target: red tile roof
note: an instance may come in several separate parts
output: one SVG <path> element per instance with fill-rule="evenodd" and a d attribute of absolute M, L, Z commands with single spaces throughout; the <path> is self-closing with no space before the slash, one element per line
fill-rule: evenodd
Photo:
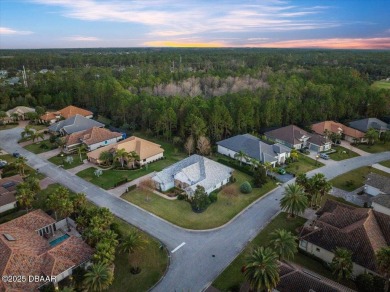
<path fill-rule="evenodd" d="M 59 116 L 59 113 L 57 112 L 47 112 L 39 118 L 41 119 L 39 120 L 47 121 L 56 120 L 57 116 Z"/>
<path fill-rule="evenodd" d="M 77 114 L 81 115 L 85 117 L 92 115 L 94 114 L 92 112 L 75 106 L 71 105 L 59 110 L 60 115 L 66 119 L 76 115 Z"/>
<path fill-rule="evenodd" d="M 48 242 L 35 231 L 55 222 L 56 221 L 39 209 L 18 218 L 0 225 L 0 275 L 19 275 L 27 277 L 31 275 L 35 276 L 57 276 L 62 272 L 72 267 L 77 266 L 89 259 L 93 251 L 82 239 L 72 236 L 52 248 Z M 37 289 L 42 283 L 31 283 L 25 282 L 2 283 L 7 291 L 16 291 L 13 289 L 19 289 L 23 291 L 29 291 Z M 3 234 L 10 234 L 15 240 L 8 240 Z"/>
<path fill-rule="evenodd" d="M 343 133 L 347 136 L 349 136 L 355 138 L 359 138 L 359 139 L 364 137 L 364 133 L 360 131 L 346 126 L 340 123 L 339 123 L 332 121 L 325 121 L 323 122 L 317 123 L 312 125 L 311 127 L 313 131 L 321 135 L 323 135 L 325 130 L 327 130 L 334 133 Z"/>
<path fill-rule="evenodd" d="M 115 138 L 118 138 L 122 136 L 122 134 L 117 132 L 113 132 L 104 128 L 94 127 L 92 128 L 81 132 L 77 132 L 67 136 L 65 142 L 67 147 L 68 146 L 83 143 L 89 146 L 90 145 L 108 140 Z"/>
<path fill-rule="evenodd" d="M 377 269 L 375 258 L 376 251 L 381 248 L 390 245 L 390 227 L 388 223 L 390 220 L 390 216 L 377 212 L 367 208 L 357 208 L 334 201 L 328 200 L 323 207 L 317 213 L 319 216 L 315 223 L 315 227 L 305 228 L 300 239 L 305 240 L 332 252 L 337 247 L 345 247 L 353 252 L 352 258 L 354 262 L 376 273 Z"/>

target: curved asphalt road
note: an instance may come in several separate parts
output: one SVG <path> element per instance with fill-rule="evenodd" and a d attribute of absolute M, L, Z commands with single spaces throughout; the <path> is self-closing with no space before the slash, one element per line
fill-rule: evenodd
<path fill-rule="evenodd" d="M 279 204 L 284 184 L 250 206 L 225 226 L 213 230 L 203 231 L 191 231 L 176 226 L 136 206 L 111 195 L 106 191 L 41 158 L 19 146 L 17 142 L 23 129 L 17 128 L 8 130 L 0 131 L 0 147 L 9 153 L 18 152 L 28 159 L 28 164 L 50 178 L 76 192 L 84 192 L 89 200 L 100 206 L 109 208 L 117 216 L 145 231 L 158 239 L 166 245 L 169 251 L 173 250 L 184 242 L 183 246 L 171 254 L 171 264 L 166 275 L 153 291 L 200 291 L 208 287 L 219 274 L 239 253 L 254 236 L 280 211 Z M 333 161 L 321 168 L 313 171 L 308 174 L 323 173 L 329 179 L 356 168 L 390 159 L 390 151 L 366 156 L 362 156 L 338 162 Z"/>

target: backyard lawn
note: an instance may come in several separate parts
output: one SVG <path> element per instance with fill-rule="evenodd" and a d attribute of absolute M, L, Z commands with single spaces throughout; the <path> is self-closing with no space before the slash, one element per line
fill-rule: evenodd
<path fill-rule="evenodd" d="M 54 149 L 58 147 L 52 143 L 48 140 L 44 140 L 25 146 L 24 148 L 29 151 L 35 154 L 38 154 L 46 152 Z M 47 145 L 47 149 L 46 147 L 44 148 L 40 147 L 44 144 L 45 144 Z"/>
<path fill-rule="evenodd" d="M 151 192 L 141 190 L 137 189 L 123 195 L 122 198 L 175 224 L 185 228 L 194 229 L 208 229 L 220 226 L 232 219 L 237 214 L 251 203 L 270 191 L 276 187 L 275 181 L 270 181 L 261 188 L 254 188 L 251 194 L 241 194 L 238 190 L 236 196 L 229 198 L 220 192 L 218 196 L 217 202 L 213 203 L 202 213 L 197 213 L 193 212 L 189 203 L 182 200 L 167 200 Z M 251 182 L 251 177 L 241 172 L 235 171 L 234 176 L 237 180 L 235 183 L 238 188 L 242 182 L 247 181 Z"/>
<path fill-rule="evenodd" d="M 390 168 L 390 160 L 388 160 L 386 161 L 385 161 L 378 163 L 386 167 Z"/>
<path fill-rule="evenodd" d="M 388 81 L 383 80 L 379 81 L 375 81 L 371 86 L 375 88 L 382 89 L 390 89 L 390 82 Z"/>
<path fill-rule="evenodd" d="M 338 147 L 332 148 L 338 152 L 336 152 L 328 154 L 330 158 L 336 161 L 344 160 L 347 159 L 359 156 L 360 155 L 354 152 L 349 149 L 345 148 L 341 146 L 336 146 Z"/>
<path fill-rule="evenodd" d="M 33 129 L 37 130 L 38 131 L 45 129 L 49 128 L 48 127 L 47 125 L 37 124 L 29 124 L 29 126 Z"/>
<path fill-rule="evenodd" d="M 84 162 L 80 161 L 80 157 L 78 154 L 74 154 L 61 156 L 61 154 L 56 156 L 54 156 L 47 160 L 53 163 L 53 164 L 60 165 L 65 169 L 69 169 L 84 164 L 82 163 Z M 71 162 L 66 162 L 67 157 L 72 157 L 73 161 Z M 87 158 L 86 154 L 82 154 L 82 160 L 86 159 Z"/>
<path fill-rule="evenodd" d="M 113 283 L 107 291 L 132 291 L 136 292 L 147 291 L 163 276 L 168 266 L 168 256 L 166 250 L 160 247 L 160 242 L 146 234 L 140 231 L 142 235 L 148 242 L 144 248 L 144 249 L 137 251 L 134 255 L 140 263 L 141 273 L 134 275 L 130 273 L 129 255 L 118 252 L 116 254 L 115 262 L 114 279 Z M 119 225 L 119 229 L 123 235 L 127 235 L 133 230 L 137 230 L 137 229 L 124 221 L 115 217 L 115 222 Z"/>
<path fill-rule="evenodd" d="M 213 283 L 213 286 L 222 291 L 239 291 L 239 287 L 244 281 L 244 276 L 240 269 L 245 265 L 245 258 L 256 246 L 269 246 L 270 234 L 277 229 L 284 229 L 297 235 L 297 228 L 301 226 L 305 223 L 306 219 L 299 217 L 292 219 L 287 219 L 287 214 L 282 212 L 273 219 L 247 246 L 236 258 L 219 276 Z M 292 261 L 317 273 L 334 280 L 334 277 L 331 272 L 327 269 L 319 262 L 307 256 L 300 253 L 297 253 Z M 351 280 L 346 283 L 350 287 L 354 288 L 354 284 Z"/>
<path fill-rule="evenodd" d="M 288 164 L 285 168 L 286 171 L 293 174 L 297 175 L 301 173 L 305 173 L 314 169 L 324 166 L 325 165 L 320 162 L 316 161 L 307 156 L 303 154 L 299 153 L 298 161 Z"/>
<path fill-rule="evenodd" d="M 330 181 L 334 187 L 336 187 L 350 192 L 358 188 L 363 186 L 367 175 L 371 172 L 386 176 L 390 178 L 390 174 L 371 167 L 369 166 L 365 166 L 348 172 L 341 175 L 335 178 Z"/>
<path fill-rule="evenodd" d="M 355 145 L 355 147 L 367 152 L 372 153 L 377 153 L 381 152 L 390 151 L 390 142 L 384 143 L 380 141 L 372 145 L 365 144 Z"/>

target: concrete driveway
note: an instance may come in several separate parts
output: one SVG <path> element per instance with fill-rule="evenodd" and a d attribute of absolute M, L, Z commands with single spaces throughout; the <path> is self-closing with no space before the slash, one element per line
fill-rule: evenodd
<path fill-rule="evenodd" d="M 29 165 L 43 173 L 54 181 L 60 183 L 75 192 L 84 192 L 88 199 L 99 206 L 107 207 L 117 216 L 129 223 L 145 231 L 158 239 L 165 244 L 170 253 L 170 266 L 165 277 L 152 291 L 201 291 L 209 286 L 219 274 L 241 251 L 247 244 L 280 211 L 279 201 L 283 194 L 284 184 L 264 197 L 255 202 L 224 226 L 212 230 L 202 231 L 187 230 L 176 226 L 138 207 L 112 195 L 106 191 L 50 163 L 38 156 L 20 147 L 16 142 L 21 132 L 21 128 L 0 131 L 0 147 L 11 152 L 15 150 L 26 156 Z M 356 168 L 388 159 L 390 152 L 385 152 L 362 157 L 357 157 L 317 169 L 308 173 L 308 177 L 317 173 L 322 173 L 329 179 Z"/>

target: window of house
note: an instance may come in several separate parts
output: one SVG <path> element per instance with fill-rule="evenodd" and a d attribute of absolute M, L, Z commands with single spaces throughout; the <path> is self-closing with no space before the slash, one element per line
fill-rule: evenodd
<path fill-rule="evenodd" d="M 299 244 L 301 245 L 299 246 L 306 249 L 307 247 L 307 241 L 303 240 L 301 240 Z"/>

